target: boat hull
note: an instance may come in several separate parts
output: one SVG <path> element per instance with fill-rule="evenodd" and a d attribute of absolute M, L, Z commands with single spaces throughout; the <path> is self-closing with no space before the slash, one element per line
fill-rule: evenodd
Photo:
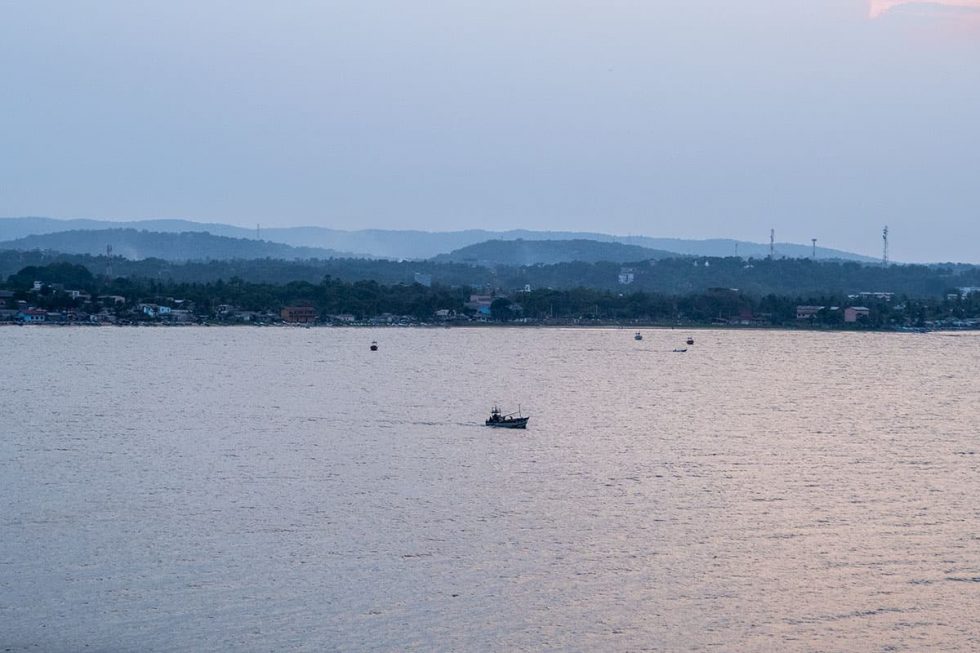
<path fill-rule="evenodd" d="M 485 422 L 486 426 L 496 428 L 525 429 L 529 418 L 525 417 L 523 418 L 518 418 L 495 421 L 488 420 Z"/>

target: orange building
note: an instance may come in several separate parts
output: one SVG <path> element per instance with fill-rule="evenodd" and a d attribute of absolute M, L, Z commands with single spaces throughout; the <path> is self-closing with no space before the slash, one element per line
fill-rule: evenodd
<path fill-rule="evenodd" d="M 294 323 L 313 323 L 316 319 L 316 313 L 313 307 L 309 306 L 291 306 L 285 307 L 281 310 L 281 317 L 285 322 Z"/>

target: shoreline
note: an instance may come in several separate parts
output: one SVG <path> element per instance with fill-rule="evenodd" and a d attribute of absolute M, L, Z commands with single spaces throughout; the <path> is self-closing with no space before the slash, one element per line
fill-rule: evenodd
<path fill-rule="evenodd" d="M 644 324 L 519 324 L 494 323 L 422 324 L 290 324 L 283 323 L 263 324 L 231 323 L 134 323 L 122 324 L 73 322 L 69 323 L 36 323 L 32 324 L 0 323 L 0 327 L 37 328 L 274 328 L 297 329 L 546 329 L 573 330 L 647 330 L 670 331 L 684 330 L 693 331 L 776 331 L 821 333 L 830 332 L 905 334 L 980 332 L 980 328 L 952 327 L 857 327 L 762 325 L 711 325 L 695 324 L 669 325 L 648 323 Z"/>

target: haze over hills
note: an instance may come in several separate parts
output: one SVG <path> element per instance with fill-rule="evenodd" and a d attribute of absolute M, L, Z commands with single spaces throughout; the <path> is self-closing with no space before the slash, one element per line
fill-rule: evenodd
<path fill-rule="evenodd" d="M 621 243 L 579 239 L 569 240 L 518 240 L 492 240 L 468 246 L 433 258 L 433 262 L 466 263 L 488 267 L 501 265 L 510 266 L 523 266 L 577 261 L 591 263 L 603 261 L 616 263 L 635 262 L 676 257 L 677 253 Z"/>
<path fill-rule="evenodd" d="M 413 230 L 384 230 L 372 229 L 348 231 L 310 226 L 282 228 L 260 228 L 260 239 L 301 247 L 315 247 L 391 259 L 426 259 L 490 240 L 588 240 L 619 243 L 692 256 L 735 256 L 762 258 L 769 255 L 769 245 L 729 239 L 694 240 L 641 236 L 621 236 L 590 232 L 512 230 L 506 231 L 472 230 L 448 232 L 429 232 Z M 84 219 L 63 220 L 50 218 L 25 217 L 21 218 L 0 218 L 0 241 L 19 239 L 29 235 L 46 234 L 68 230 L 115 229 L 125 228 L 172 233 L 205 231 L 214 235 L 246 239 L 256 239 L 256 230 L 231 225 L 177 220 L 112 221 Z M 876 258 L 824 247 L 816 247 L 816 258 L 874 262 Z M 811 245 L 776 243 L 776 257 L 807 258 L 813 254 Z"/>
<path fill-rule="evenodd" d="M 154 258 L 170 261 L 246 259 L 271 258 L 289 260 L 318 258 L 350 257 L 354 255 L 322 248 L 298 247 L 262 240 L 235 238 L 199 232 L 163 233 L 124 228 L 111 229 L 75 230 L 28 236 L 0 243 L 0 249 L 17 250 L 48 250 L 70 254 L 83 254 L 98 255 L 106 253 L 106 245 L 112 245 L 112 255 L 134 260 Z"/>

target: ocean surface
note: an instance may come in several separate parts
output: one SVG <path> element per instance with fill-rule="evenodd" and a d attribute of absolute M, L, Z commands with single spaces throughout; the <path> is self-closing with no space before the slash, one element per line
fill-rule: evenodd
<path fill-rule="evenodd" d="M 0 327 L 0 651 L 965 651 L 980 650 L 980 334 L 881 334 L 716 330 L 690 332 L 697 342 L 685 353 L 674 353 L 689 331 L 647 330 L 639 343 L 631 330 L 487 329 L 94 328 Z M 494 402 L 532 416 L 526 432 L 489 429 L 481 425 Z"/>

